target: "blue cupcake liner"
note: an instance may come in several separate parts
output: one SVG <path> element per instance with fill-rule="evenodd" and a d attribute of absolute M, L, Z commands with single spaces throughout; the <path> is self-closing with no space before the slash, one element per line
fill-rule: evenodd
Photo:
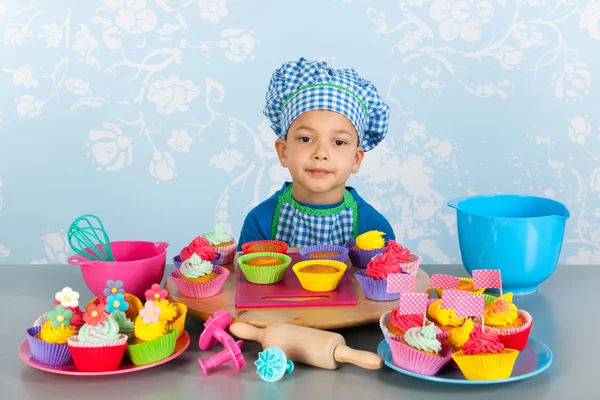
<path fill-rule="evenodd" d="M 355 240 L 350 240 L 344 245 L 349 251 L 348 255 L 353 266 L 360 268 L 366 268 L 368 264 L 375 255 L 382 253 L 387 247 L 387 245 L 382 248 L 378 249 L 370 250 L 359 250 L 351 248 L 355 245 Z"/>
<path fill-rule="evenodd" d="M 36 361 L 52 366 L 65 366 L 73 363 L 73 359 L 69 350 L 67 344 L 55 344 L 46 342 L 40 339 L 34 337 L 41 332 L 41 326 L 28 328 L 26 331 L 26 335 L 32 356 Z"/>
<path fill-rule="evenodd" d="M 179 269 L 183 261 L 181 259 L 180 255 L 176 255 L 172 260 L 176 267 L 177 268 Z M 217 253 L 217 255 L 216 259 L 212 261 L 212 264 L 215 266 L 221 265 L 222 258 L 222 254 L 221 253 Z"/>
<path fill-rule="evenodd" d="M 387 287 L 387 280 L 376 280 L 366 275 L 366 270 L 360 270 L 354 274 L 354 275 L 365 295 L 368 299 L 376 301 L 387 301 L 398 300 L 400 297 L 400 293 L 386 293 Z"/>
<path fill-rule="evenodd" d="M 340 256 L 334 257 L 326 257 L 321 259 L 335 260 L 341 262 L 345 262 L 348 255 L 349 251 L 345 246 L 331 245 L 314 245 L 304 247 L 299 251 L 299 255 L 301 256 L 303 260 L 314 260 L 316 259 L 307 257 L 307 255 L 313 252 L 319 252 L 326 251 L 337 252 L 341 253 Z"/>

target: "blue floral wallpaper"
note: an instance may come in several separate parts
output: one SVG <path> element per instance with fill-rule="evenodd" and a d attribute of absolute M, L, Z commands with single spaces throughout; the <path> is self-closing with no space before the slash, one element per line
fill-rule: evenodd
<path fill-rule="evenodd" d="M 600 1 L 502 0 L 312 0 L 301 1 L 199 0 L 106 0 L 86 1 L 0 0 L 0 264 L 64 263 L 71 253 L 65 237 L 70 222 L 80 214 L 93 213 L 101 218 L 112 240 L 169 241 L 169 256 L 217 223 L 237 237 L 247 211 L 278 189 L 289 176 L 279 165 L 273 145 L 275 138 L 262 112 L 270 73 L 286 61 L 304 57 L 323 60 L 338 68 L 350 67 L 374 82 L 391 107 L 389 135 L 379 147 L 368 153 L 362 168 L 349 182 L 391 221 L 399 242 L 422 255 L 426 263 L 460 263 L 455 216 L 446 201 L 456 197 L 489 193 L 515 193 L 547 196 L 565 203 L 570 211 L 561 263 L 600 264 L 600 94 L 596 84 L 600 76 Z"/>

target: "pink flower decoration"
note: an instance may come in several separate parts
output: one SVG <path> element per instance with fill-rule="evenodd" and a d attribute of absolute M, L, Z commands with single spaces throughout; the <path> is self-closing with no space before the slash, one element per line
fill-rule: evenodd
<path fill-rule="evenodd" d="M 168 294 L 168 292 L 166 289 L 162 289 L 159 284 L 153 284 L 150 289 L 146 290 L 145 292 L 145 296 L 147 300 L 150 300 L 154 301 L 158 300 L 162 300 L 166 298 Z"/>
<path fill-rule="evenodd" d="M 161 312 L 160 306 L 154 305 L 153 301 L 149 300 L 145 304 L 144 308 L 141 309 L 139 313 L 144 323 L 154 323 L 159 321 L 159 317 L 158 317 Z"/>

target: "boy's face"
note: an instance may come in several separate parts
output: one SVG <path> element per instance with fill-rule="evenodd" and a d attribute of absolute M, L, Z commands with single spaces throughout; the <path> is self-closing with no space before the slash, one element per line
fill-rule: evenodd
<path fill-rule="evenodd" d="M 294 185 L 294 197 L 297 201 L 318 204 L 328 204 L 341 200 L 346 183 L 351 173 L 358 173 L 364 154 L 364 150 L 358 146 L 358 135 L 353 125 L 344 115 L 328 110 L 313 110 L 302 114 L 292 122 L 288 130 L 286 139 L 276 139 L 276 149 L 282 166 L 288 168 L 293 179 Z"/>

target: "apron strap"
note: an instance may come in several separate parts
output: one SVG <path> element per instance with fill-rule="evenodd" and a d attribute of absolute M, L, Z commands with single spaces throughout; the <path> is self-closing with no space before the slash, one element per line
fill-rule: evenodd
<path fill-rule="evenodd" d="M 358 236 L 358 204 L 349 191 L 345 189 L 342 203 L 336 207 L 324 209 L 317 209 L 301 205 L 292 196 L 293 184 L 290 184 L 283 193 L 279 196 L 277 205 L 273 217 L 271 239 L 275 240 L 278 225 L 282 207 L 285 203 L 289 203 L 298 211 L 311 215 L 324 216 L 336 214 L 345 209 L 351 208 L 352 212 L 353 222 L 354 237 Z"/>

